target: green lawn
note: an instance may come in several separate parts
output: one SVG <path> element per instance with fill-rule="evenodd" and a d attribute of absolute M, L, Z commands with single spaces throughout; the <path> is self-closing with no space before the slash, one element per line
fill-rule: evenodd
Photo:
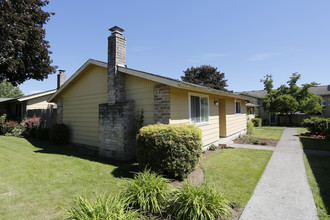
<path fill-rule="evenodd" d="M 229 200 L 239 206 L 245 206 L 252 195 L 255 188 L 272 154 L 273 151 L 245 149 L 226 149 L 212 155 L 204 160 L 201 165 L 204 172 L 205 178 L 206 181 L 214 184 L 217 190 L 225 194 Z"/>
<path fill-rule="evenodd" d="M 307 128 L 299 127 L 298 126 L 297 131 L 298 134 L 302 133 L 306 133 L 308 131 Z"/>
<path fill-rule="evenodd" d="M 304 160 L 306 168 L 306 172 L 307 176 L 314 198 L 317 208 L 320 219 L 330 219 L 330 156 L 313 155 L 309 154 L 304 156 Z"/>
<path fill-rule="evenodd" d="M 271 130 L 281 130 L 282 131 L 287 127 L 283 126 L 264 126 L 260 127 L 256 127 L 256 129 Z"/>
<path fill-rule="evenodd" d="M 300 140 L 302 145 L 303 150 L 304 149 L 319 150 L 330 151 L 330 141 L 328 140 L 317 138 L 308 137 L 304 136 L 300 136 Z M 307 129 L 305 128 L 297 128 L 297 130 L 298 134 L 307 132 Z"/>
<path fill-rule="evenodd" d="M 98 193 L 115 193 L 125 180 L 120 177 L 130 175 L 116 166 L 101 161 L 91 157 L 86 157 L 79 154 L 69 147 L 46 146 L 39 142 L 33 144 L 22 138 L 8 137 L 0 136 L 0 213 L 1 219 L 63 219 L 69 203 L 78 195 L 94 196 Z"/>
<path fill-rule="evenodd" d="M 282 134 L 285 127 L 269 126 L 265 126 L 261 127 L 258 127 L 254 128 L 253 135 L 254 137 L 258 138 L 271 139 L 276 140 L 280 140 Z"/>

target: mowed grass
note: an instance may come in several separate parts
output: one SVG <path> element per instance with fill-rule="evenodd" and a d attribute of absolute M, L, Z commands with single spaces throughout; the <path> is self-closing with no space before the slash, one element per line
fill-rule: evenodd
<path fill-rule="evenodd" d="M 65 213 L 68 206 L 77 196 L 82 195 L 89 197 L 93 197 L 99 193 L 116 193 L 125 179 L 114 177 L 124 175 L 126 173 L 115 166 L 101 161 L 80 157 L 74 150 L 57 146 L 42 146 L 46 148 L 39 148 L 42 144 L 33 144 L 22 138 L 8 137 L 0 136 L 0 219 L 61 219 L 65 218 Z"/>
<path fill-rule="evenodd" d="M 264 126 L 262 127 L 255 127 L 253 133 L 252 133 L 254 137 L 259 138 L 269 139 L 276 140 L 280 140 L 282 134 L 285 128 L 286 127 L 268 126 Z"/>
<path fill-rule="evenodd" d="M 226 149 L 212 155 L 204 160 L 201 165 L 204 172 L 205 178 L 206 181 L 214 185 L 218 191 L 224 193 L 229 200 L 239 206 L 245 206 L 252 195 L 255 188 L 264 171 L 269 160 L 272 154 L 272 151 L 247 149 Z"/>
<path fill-rule="evenodd" d="M 300 136 L 301 145 L 303 149 L 320 150 L 326 151 L 330 151 L 330 141 L 328 140 L 317 138 L 310 137 L 304 136 Z M 306 133 L 308 129 L 304 128 L 297 128 L 297 132 L 299 136 L 300 133 Z"/>
<path fill-rule="evenodd" d="M 318 215 L 321 220 L 330 219 L 330 156 L 314 155 L 309 154 L 304 156 L 304 161 L 306 168 L 306 172 L 309 183 L 310 184 L 314 199 L 318 211 Z"/>

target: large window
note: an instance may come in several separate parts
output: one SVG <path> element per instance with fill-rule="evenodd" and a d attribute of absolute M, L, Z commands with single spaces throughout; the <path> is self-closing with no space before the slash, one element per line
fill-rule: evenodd
<path fill-rule="evenodd" d="M 237 101 L 235 103 L 236 110 L 236 114 L 240 114 L 241 112 L 241 102 Z"/>
<path fill-rule="evenodd" d="M 208 97 L 194 95 L 190 95 L 190 120 L 191 124 L 195 124 L 208 123 L 209 121 L 209 101 Z"/>

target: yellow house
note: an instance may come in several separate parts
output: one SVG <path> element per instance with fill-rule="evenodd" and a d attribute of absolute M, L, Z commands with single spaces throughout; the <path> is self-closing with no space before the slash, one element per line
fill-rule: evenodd
<path fill-rule="evenodd" d="M 47 100 L 57 103 L 57 121 L 68 125 L 72 132 L 71 142 L 80 145 L 97 149 L 100 155 L 120 160 L 128 160 L 135 156 L 135 134 L 132 129 L 136 113 L 143 111 L 144 125 L 157 123 L 176 124 L 193 124 L 200 127 L 202 131 L 202 140 L 204 147 L 218 143 L 223 139 L 233 137 L 246 132 L 246 109 L 245 102 L 247 98 L 233 93 L 213 89 L 145 72 L 132 69 L 126 67 L 126 39 L 122 35 L 123 29 L 116 27 L 111 28 L 112 34 L 108 39 L 108 63 L 90 59 L 84 64 Z"/>

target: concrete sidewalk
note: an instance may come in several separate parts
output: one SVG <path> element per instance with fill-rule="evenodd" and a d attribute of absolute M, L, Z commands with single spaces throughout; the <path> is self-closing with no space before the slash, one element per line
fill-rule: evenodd
<path fill-rule="evenodd" d="M 306 172 L 303 160 L 303 151 L 300 145 L 299 138 L 297 135 L 296 128 L 286 128 L 283 133 L 281 138 L 258 184 L 252 196 L 242 214 L 239 220 L 253 220 L 276 219 L 280 220 L 289 219 L 309 220 L 318 219 L 317 212 L 311 190 L 307 180 Z"/>

